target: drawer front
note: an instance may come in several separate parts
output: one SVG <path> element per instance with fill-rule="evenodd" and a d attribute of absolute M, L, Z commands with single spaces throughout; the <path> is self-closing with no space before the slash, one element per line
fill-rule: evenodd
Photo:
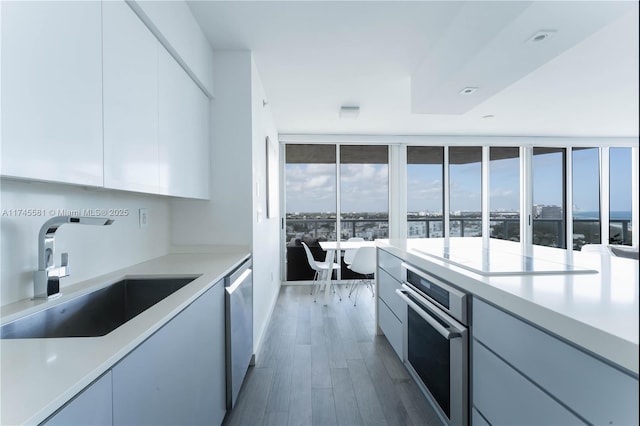
<path fill-rule="evenodd" d="M 109 371 L 100 378 L 86 388 L 54 415 L 42 424 L 48 426 L 84 425 L 88 426 L 93 425 L 111 425 L 113 421 L 112 416 L 112 382 L 111 371 Z"/>
<path fill-rule="evenodd" d="M 394 278 L 399 281 L 401 281 L 403 276 L 402 273 L 402 267 L 401 269 L 402 260 L 378 248 L 378 266 L 382 268 L 387 272 Z"/>
<path fill-rule="evenodd" d="M 522 373 L 590 422 L 596 424 L 626 425 L 638 423 L 638 380 L 612 367 L 582 351 L 480 300 L 473 298 L 473 336 L 493 350 Z"/>
<path fill-rule="evenodd" d="M 396 317 L 383 301 L 379 300 L 378 306 L 379 326 L 395 351 L 402 361 L 403 359 L 403 326 L 399 319 Z"/>
<path fill-rule="evenodd" d="M 472 409 L 471 417 L 472 423 L 471 421 L 472 426 L 491 426 L 486 421 L 481 415 L 475 407 L 473 408 Z"/>
<path fill-rule="evenodd" d="M 403 322 L 403 319 L 406 314 L 406 304 L 395 292 L 395 290 L 401 288 L 401 284 L 393 278 L 385 271 L 379 268 L 378 269 L 378 295 L 386 304 L 400 321 Z"/>
<path fill-rule="evenodd" d="M 473 346 L 473 405 L 483 414 L 491 425 L 573 425 L 584 424 L 581 420 L 512 368 L 486 349 L 475 340 Z M 476 425 L 477 414 L 473 419 Z"/>

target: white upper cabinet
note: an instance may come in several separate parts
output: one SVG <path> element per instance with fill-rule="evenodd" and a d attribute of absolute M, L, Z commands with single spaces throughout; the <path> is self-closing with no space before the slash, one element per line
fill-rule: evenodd
<path fill-rule="evenodd" d="M 35 2 L 1 1 L 2 74 L 1 175 L 6 176 L 96 186 L 103 185 L 102 128 L 102 77 L 101 2 Z"/>
<path fill-rule="evenodd" d="M 158 41 L 124 1 L 103 2 L 103 5 L 104 103 L 104 186 L 110 188 L 152 193 L 159 193 L 158 122 Z"/>
<path fill-rule="evenodd" d="M 96 186 L 121 190 L 203 199 L 210 198 L 209 98 L 163 46 L 125 0 L 97 2 L 22 2 L 16 1 L 2 2 L 2 71 L 1 176 Z"/>
<path fill-rule="evenodd" d="M 164 48 L 159 47 L 159 129 L 160 181 L 161 193 L 174 196 L 208 199 L 210 197 L 209 184 L 210 157 L 209 152 L 209 99 Z"/>

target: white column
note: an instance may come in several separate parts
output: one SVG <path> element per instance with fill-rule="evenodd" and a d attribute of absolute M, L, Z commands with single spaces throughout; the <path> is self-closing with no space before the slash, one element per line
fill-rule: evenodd
<path fill-rule="evenodd" d="M 407 171 L 406 164 L 407 162 L 406 145 L 395 144 L 391 144 L 389 150 L 389 238 L 398 238 L 402 239 L 407 238 Z"/>
<path fill-rule="evenodd" d="M 601 244 L 609 245 L 609 237 L 610 201 L 609 195 L 610 187 L 610 172 L 609 147 L 600 147 L 600 218 L 601 222 L 600 226 L 601 230 Z"/>
<path fill-rule="evenodd" d="M 565 217 L 566 222 L 565 231 L 566 250 L 573 251 L 573 187 L 572 156 L 573 148 L 569 147 L 564 151 L 566 152 L 565 163 L 565 204 L 566 206 Z"/>
<path fill-rule="evenodd" d="M 445 240 L 444 243 L 445 247 L 449 247 L 450 229 L 449 215 L 450 205 L 449 175 L 449 147 L 445 145 L 444 150 L 443 180 L 443 235 Z"/>
<path fill-rule="evenodd" d="M 482 204 L 482 238 L 483 248 L 488 249 L 490 242 L 490 213 L 489 190 L 489 183 L 490 175 L 489 171 L 490 151 L 490 146 L 482 146 L 482 163 L 481 167 L 482 173 L 482 190 L 481 194 Z"/>

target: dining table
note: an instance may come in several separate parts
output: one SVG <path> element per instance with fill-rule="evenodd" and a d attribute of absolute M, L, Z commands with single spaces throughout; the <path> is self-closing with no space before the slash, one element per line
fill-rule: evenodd
<path fill-rule="evenodd" d="M 375 241 L 320 241 L 319 244 L 322 249 L 326 252 L 325 262 L 330 265 L 336 260 L 336 254 L 342 251 L 349 250 L 355 250 L 364 247 L 375 247 Z M 332 274 L 330 273 L 326 273 L 324 279 L 325 292 L 324 297 L 324 305 L 327 305 L 329 300 Z M 340 260 L 340 256 L 337 256 L 337 259 Z"/>

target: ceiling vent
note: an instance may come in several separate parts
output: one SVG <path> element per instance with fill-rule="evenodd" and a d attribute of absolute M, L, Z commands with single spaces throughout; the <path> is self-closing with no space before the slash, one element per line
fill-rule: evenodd
<path fill-rule="evenodd" d="M 341 119 L 356 119 L 359 115 L 360 107 L 358 106 L 348 106 L 344 105 L 346 106 L 341 106 L 339 113 L 340 120 Z"/>

